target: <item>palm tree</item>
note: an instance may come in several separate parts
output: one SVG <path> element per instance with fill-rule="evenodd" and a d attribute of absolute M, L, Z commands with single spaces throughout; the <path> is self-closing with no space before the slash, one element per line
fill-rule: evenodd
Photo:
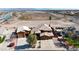
<path fill-rule="evenodd" d="M 34 48 L 37 42 L 37 37 L 35 33 L 31 34 L 33 33 L 30 33 L 27 39 L 27 43 L 28 42 L 30 46 Z"/>
<path fill-rule="evenodd" d="M 2 41 L 4 41 L 6 36 L 1 37 L 0 35 L 0 44 L 4 42 Z"/>

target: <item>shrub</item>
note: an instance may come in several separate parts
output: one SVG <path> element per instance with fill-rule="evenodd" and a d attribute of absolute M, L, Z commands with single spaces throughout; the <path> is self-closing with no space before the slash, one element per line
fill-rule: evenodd
<path fill-rule="evenodd" d="M 0 36 L 0 44 L 4 42 L 6 36 Z"/>
<path fill-rule="evenodd" d="M 73 39 L 70 37 L 64 37 L 65 40 L 69 42 L 69 45 L 73 45 L 77 48 L 79 48 L 79 40 Z"/>

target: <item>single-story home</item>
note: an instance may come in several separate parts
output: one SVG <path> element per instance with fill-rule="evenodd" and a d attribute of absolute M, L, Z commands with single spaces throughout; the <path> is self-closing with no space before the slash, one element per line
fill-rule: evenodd
<path fill-rule="evenodd" d="M 16 29 L 17 36 L 18 38 L 23 37 L 25 37 L 30 33 L 31 29 L 29 27 L 25 26 L 21 26 Z"/>
<path fill-rule="evenodd" d="M 38 29 L 42 32 L 51 32 L 52 31 L 51 27 L 48 26 L 50 25 L 44 24 Z"/>

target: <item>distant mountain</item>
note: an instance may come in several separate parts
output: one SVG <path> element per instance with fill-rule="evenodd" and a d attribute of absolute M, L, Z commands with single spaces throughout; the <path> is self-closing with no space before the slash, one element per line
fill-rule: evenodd
<path fill-rule="evenodd" d="M 60 9 L 56 8 L 0 8 L 0 11 L 55 11 L 59 12 L 68 11 L 79 11 L 78 9 L 68 9 L 58 8 Z"/>
<path fill-rule="evenodd" d="M 52 9 L 46 8 L 0 8 L 0 11 L 41 11 L 50 10 Z"/>

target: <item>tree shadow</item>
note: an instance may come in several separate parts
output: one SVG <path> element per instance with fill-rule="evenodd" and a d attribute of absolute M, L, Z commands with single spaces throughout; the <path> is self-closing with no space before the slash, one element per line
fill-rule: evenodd
<path fill-rule="evenodd" d="M 22 49 L 26 49 L 30 48 L 29 44 L 23 44 L 25 45 L 16 46 L 15 51 L 18 51 Z"/>

